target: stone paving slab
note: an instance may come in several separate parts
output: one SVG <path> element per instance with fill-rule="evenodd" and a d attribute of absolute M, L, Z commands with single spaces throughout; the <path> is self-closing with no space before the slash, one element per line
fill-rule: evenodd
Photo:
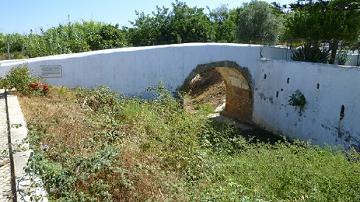
<path fill-rule="evenodd" d="M 6 110 L 5 99 L 4 95 L 2 90 L 2 92 L 0 92 L 0 201 L 3 202 L 12 201 L 11 175 L 10 162 L 9 156 L 8 141 L 7 123 Z"/>
<path fill-rule="evenodd" d="M 27 134 L 28 132 L 23 114 L 20 107 L 19 101 L 15 95 L 8 94 L 7 98 L 8 102 L 8 109 L 10 122 L 11 142 L 13 153 L 14 170 L 16 186 L 16 201 L 20 202 L 37 201 L 48 201 L 47 194 L 42 185 L 42 180 L 32 173 L 26 173 L 25 170 L 28 160 L 32 151 L 29 147 L 27 140 Z M 14 201 L 12 193 L 11 181 L 12 177 L 11 175 L 10 160 L 9 156 L 7 123 L 5 97 L 3 93 L 4 91 L 0 89 L 0 202 Z"/>
<path fill-rule="evenodd" d="M 19 102 L 16 96 L 9 94 L 8 97 L 8 107 L 10 123 L 11 138 L 13 151 L 14 167 L 15 177 L 16 183 L 17 201 L 20 202 L 24 201 L 24 202 L 36 200 L 37 201 L 48 201 L 47 197 L 47 193 L 43 188 L 41 179 L 36 176 L 32 174 L 26 173 L 25 170 L 28 160 L 32 151 L 29 147 L 27 140 L 27 135 L 28 131 L 26 125 L 25 119 L 21 110 Z"/>

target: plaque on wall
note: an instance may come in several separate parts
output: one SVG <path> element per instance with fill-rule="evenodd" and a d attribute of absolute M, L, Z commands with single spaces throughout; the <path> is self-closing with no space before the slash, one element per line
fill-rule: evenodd
<path fill-rule="evenodd" d="M 61 78 L 62 76 L 62 66 L 60 65 L 43 65 L 39 66 L 41 67 L 41 77 L 44 78 Z"/>

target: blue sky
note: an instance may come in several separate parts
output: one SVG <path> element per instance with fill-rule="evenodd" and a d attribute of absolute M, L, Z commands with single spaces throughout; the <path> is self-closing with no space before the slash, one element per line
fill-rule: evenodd
<path fill-rule="evenodd" d="M 40 27 L 47 28 L 54 26 L 58 24 L 67 22 L 69 14 L 71 21 L 86 20 L 93 20 L 116 24 L 129 26 L 130 25 L 129 21 L 135 19 L 135 10 L 142 11 L 149 13 L 155 9 L 156 5 L 164 5 L 169 7 L 174 0 L 103 0 L 1 0 L 0 21 L 0 32 L 10 33 L 14 32 L 23 33 L 28 33 L 30 29 L 38 31 Z M 241 6 L 243 2 L 247 2 L 250 0 L 182 0 L 191 6 L 206 7 L 215 8 L 223 4 L 227 4 L 231 8 Z M 285 4 L 295 2 L 295 0 L 278 0 L 276 1 Z M 272 2 L 277 0 L 269 0 L 267 2 Z"/>

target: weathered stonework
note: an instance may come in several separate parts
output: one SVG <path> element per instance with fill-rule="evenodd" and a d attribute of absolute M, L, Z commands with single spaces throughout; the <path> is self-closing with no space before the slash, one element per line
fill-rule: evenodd
<path fill-rule="evenodd" d="M 226 104 L 224 112 L 223 110 L 223 115 L 236 119 L 243 122 L 251 122 L 252 120 L 252 107 L 251 92 L 248 90 L 246 90 L 239 88 L 227 85 L 226 96 Z"/>
<path fill-rule="evenodd" d="M 238 120 L 244 122 L 252 122 L 252 118 L 253 102 L 251 88 L 250 76 L 246 68 L 241 67 L 234 62 L 226 61 L 222 61 L 206 64 L 198 65 L 186 80 L 182 88 L 186 88 L 189 87 L 189 83 L 197 74 L 202 73 L 209 71 L 215 70 L 219 72 L 225 82 L 226 88 L 226 103 L 225 110 L 221 113 L 224 115 Z"/>
<path fill-rule="evenodd" d="M 251 89 L 248 81 L 241 71 L 236 68 L 222 67 L 217 67 L 216 69 L 222 76 L 225 81 L 226 87 L 226 104 L 224 112 L 223 110 L 223 115 L 239 120 L 243 122 L 252 122 L 252 103 L 253 105 Z"/>

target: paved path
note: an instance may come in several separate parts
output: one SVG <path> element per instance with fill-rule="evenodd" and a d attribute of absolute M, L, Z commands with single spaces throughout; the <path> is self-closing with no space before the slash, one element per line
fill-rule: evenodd
<path fill-rule="evenodd" d="M 21 110 L 19 102 L 16 96 L 10 94 L 7 96 L 9 117 L 10 125 L 11 139 L 13 154 L 12 154 L 14 166 L 14 181 L 16 188 L 13 193 L 11 183 L 12 181 L 8 142 L 8 130 L 6 110 L 6 103 L 4 94 L 4 90 L 0 89 L 0 202 L 9 202 L 13 201 L 24 202 L 28 202 L 33 201 L 32 198 L 36 198 L 36 201 L 41 201 L 48 202 L 46 190 L 42 186 L 42 180 L 31 173 L 26 173 L 25 171 L 26 165 L 30 156 L 31 152 L 29 145 L 26 140 L 27 138 L 27 129 L 25 120 Z M 12 195 L 16 193 L 15 197 Z M 16 200 L 12 199 L 16 198 Z"/>
<path fill-rule="evenodd" d="M 11 179 L 10 163 L 9 156 L 8 143 L 7 122 L 6 114 L 5 99 L 4 95 L 2 90 L 2 92 L 0 92 L 0 201 L 3 202 L 12 201 Z"/>

